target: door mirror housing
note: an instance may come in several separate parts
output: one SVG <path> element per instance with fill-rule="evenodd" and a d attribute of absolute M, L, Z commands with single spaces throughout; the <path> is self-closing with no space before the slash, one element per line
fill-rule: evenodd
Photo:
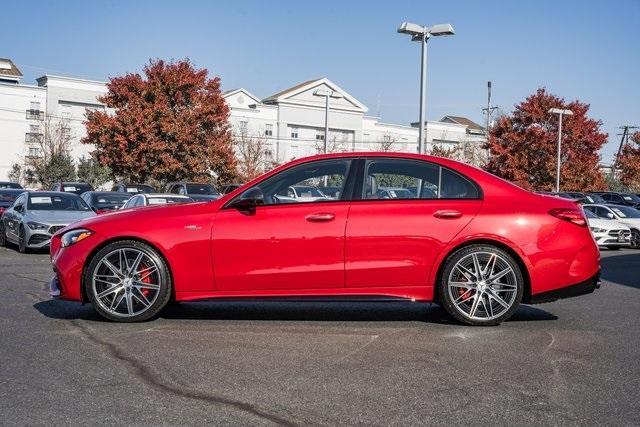
<path fill-rule="evenodd" d="M 233 208 L 241 210 L 247 210 L 254 209 L 258 206 L 264 204 L 264 195 L 260 188 L 256 187 L 252 187 L 244 192 L 236 199 L 228 205 L 229 208 Z"/>
<path fill-rule="evenodd" d="M 609 212 L 606 214 L 607 218 L 612 219 L 614 219 L 614 215 L 610 212 Z"/>

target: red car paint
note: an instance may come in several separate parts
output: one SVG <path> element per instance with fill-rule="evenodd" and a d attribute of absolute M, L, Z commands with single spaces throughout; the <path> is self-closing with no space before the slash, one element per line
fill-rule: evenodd
<path fill-rule="evenodd" d="M 523 266 L 528 285 L 525 301 L 533 295 L 570 286 L 590 279 L 599 272 L 599 252 L 588 228 L 579 224 L 583 212 L 579 206 L 568 200 L 531 193 L 474 167 L 444 158 L 401 153 L 340 153 L 300 159 L 279 167 L 215 201 L 119 211 L 84 220 L 58 232 L 51 241 L 51 258 L 60 281 L 62 299 L 86 301 L 82 288 L 82 273 L 92 254 L 109 242 L 124 239 L 138 239 L 155 247 L 169 264 L 175 297 L 179 301 L 226 297 L 310 296 L 386 296 L 432 301 L 440 267 L 447 256 L 460 247 L 476 242 L 493 243 L 509 250 Z M 322 159 L 386 157 L 423 160 L 449 168 L 474 181 L 482 190 L 482 199 L 475 200 L 419 199 L 333 201 L 259 206 L 251 216 L 224 205 L 233 198 L 265 179 L 298 164 Z M 92 236 L 66 248 L 60 248 L 60 235 L 73 228 L 85 228 L 94 232 Z"/>

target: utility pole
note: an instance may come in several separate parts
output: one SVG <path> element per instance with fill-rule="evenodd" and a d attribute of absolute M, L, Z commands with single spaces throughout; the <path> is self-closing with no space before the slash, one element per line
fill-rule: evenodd
<path fill-rule="evenodd" d="M 625 144 L 628 144 L 630 134 L 631 134 L 630 130 L 639 128 L 637 126 L 624 125 L 619 128 L 623 130 L 622 134 L 616 134 L 621 137 L 619 146 L 613 166 L 613 172 L 614 176 L 618 165 L 622 149 Z"/>
<path fill-rule="evenodd" d="M 497 105 L 493 107 L 491 105 L 491 100 L 492 82 L 488 80 L 487 85 L 488 94 L 487 101 L 487 107 L 481 110 L 486 114 L 486 126 L 485 130 L 488 142 L 489 131 L 491 123 L 491 116 L 494 111 L 498 109 Z"/>

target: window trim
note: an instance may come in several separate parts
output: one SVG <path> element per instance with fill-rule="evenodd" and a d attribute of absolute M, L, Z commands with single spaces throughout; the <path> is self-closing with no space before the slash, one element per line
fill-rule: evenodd
<path fill-rule="evenodd" d="M 484 200 L 484 194 L 481 186 L 475 181 L 464 174 L 438 163 L 415 158 L 403 157 L 390 157 L 376 156 L 374 157 L 362 157 L 362 166 L 359 175 L 359 180 L 358 184 L 354 190 L 352 201 L 377 202 L 414 202 L 418 201 L 422 202 L 445 201 L 473 201 Z M 376 161 L 412 161 L 435 166 L 439 168 L 438 175 L 438 188 L 440 191 L 442 180 L 442 171 L 445 169 L 466 180 L 473 185 L 476 189 L 478 197 L 474 198 L 461 198 L 441 197 L 429 199 L 427 198 L 397 199 L 367 199 L 363 197 L 366 190 L 364 186 L 366 167 L 367 162 Z"/>
<path fill-rule="evenodd" d="M 336 157 L 325 159 L 315 159 L 293 165 L 273 175 L 269 176 L 248 188 L 225 203 L 220 210 L 234 209 L 231 204 L 241 197 L 247 191 L 274 177 L 284 173 L 289 172 L 293 169 L 314 163 L 322 163 L 330 161 L 346 161 L 350 162 L 346 175 L 344 189 L 340 199 L 334 200 L 318 201 L 299 203 L 268 204 L 257 206 L 257 209 L 304 206 L 320 206 L 338 203 L 350 203 L 354 200 L 356 184 L 354 185 L 356 180 L 359 175 L 359 170 L 358 163 L 363 159 L 351 157 Z"/>

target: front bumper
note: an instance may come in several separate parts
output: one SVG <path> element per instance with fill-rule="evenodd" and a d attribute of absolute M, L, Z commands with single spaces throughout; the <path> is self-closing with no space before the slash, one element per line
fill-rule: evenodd
<path fill-rule="evenodd" d="M 630 231 L 618 230 L 612 230 L 607 232 L 601 233 L 594 233 L 594 238 L 598 246 L 619 246 L 623 247 L 626 246 L 630 246 L 630 239 L 631 235 Z"/>
<path fill-rule="evenodd" d="M 527 303 L 530 304 L 536 304 L 550 302 L 566 298 L 574 297 L 591 293 L 600 287 L 600 270 L 596 274 L 587 280 L 573 285 L 533 295 L 531 297 Z"/>
<path fill-rule="evenodd" d="M 58 231 L 67 225 L 61 224 L 52 224 L 45 230 L 33 230 L 25 226 L 25 230 L 27 233 L 25 236 L 26 242 L 25 246 L 31 249 L 39 249 L 44 248 L 49 246 L 51 241 L 52 236 Z"/>

